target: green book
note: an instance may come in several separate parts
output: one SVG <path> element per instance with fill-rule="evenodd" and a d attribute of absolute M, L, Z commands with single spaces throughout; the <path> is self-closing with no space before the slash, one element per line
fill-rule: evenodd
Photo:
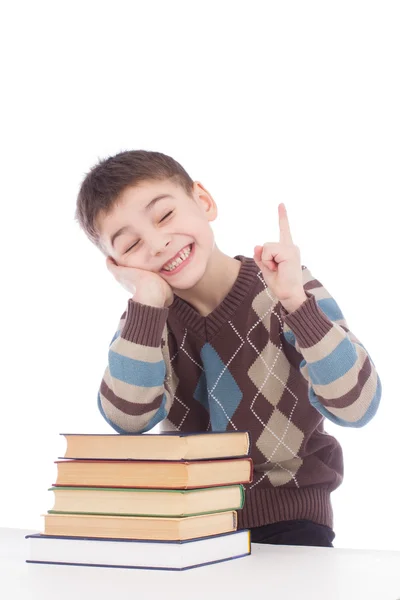
<path fill-rule="evenodd" d="M 99 514 L 129 516 L 177 517 L 192 516 L 218 512 L 238 510 L 243 508 L 245 496 L 243 484 L 196 489 L 175 489 L 119 488 L 55 486 L 48 489 L 54 493 L 54 507 L 47 513 Z"/>

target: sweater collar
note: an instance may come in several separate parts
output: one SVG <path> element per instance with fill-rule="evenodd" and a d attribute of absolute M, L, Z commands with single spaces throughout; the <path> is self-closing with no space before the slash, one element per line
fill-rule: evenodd
<path fill-rule="evenodd" d="M 222 301 L 211 313 L 206 316 L 202 316 L 187 302 L 175 295 L 172 303 L 169 308 L 169 319 L 178 321 L 180 325 L 190 330 L 194 333 L 207 339 L 213 337 L 221 328 L 228 319 L 232 317 L 236 310 L 241 304 L 246 296 L 251 292 L 256 281 L 256 275 L 260 271 L 254 259 L 246 257 L 242 255 L 238 255 L 233 258 L 240 260 L 241 266 L 237 277 L 231 289 Z"/>

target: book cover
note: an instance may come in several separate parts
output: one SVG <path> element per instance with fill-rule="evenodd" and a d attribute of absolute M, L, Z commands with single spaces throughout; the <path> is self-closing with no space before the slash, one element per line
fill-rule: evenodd
<path fill-rule="evenodd" d="M 133 460 L 127 461 L 111 460 L 73 460 L 69 459 L 55 461 L 57 468 L 57 479 L 53 486 L 66 486 L 111 487 L 160 488 L 186 489 L 251 483 L 253 475 L 253 463 L 251 458 L 238 458 L 236 459 L 221 459 L 210 461 L 145 461 Z"/>
<path fill-rule="evenodd" d="M 240 530 L 235 532 L 176 542 L 166 541 L 151 542 L 144 540 L 62 536 L 44 536 L 40 534 L 33 534 L 26 536 L 29 546 L 29 556 L 26 560 L 27 563 L 101 567 L 180 571 L 240 558 L 250 555 L 251 551 L 250 530 Z"/>
<path fill-rule="evenodd" d="M 163 517 L 178 516 L 192 516 L 214 512 L 222 512 L 230 510 L 240 510 L 244 507 L 245 494 L 243 485 L 219 486 L 208 488 L 196 488 L 188 490 L 167 489 L 129 488 L 111 488 L 89 487 L 59 486 L 48 488 L 54 494 L 54 504 L 49 513 L 105 514 L 127 516 L 159 516 Z"/>
<path fill-rule="evenodd" d="M 249 431 L 219 432 L 214 431 L 196 433 L 168 432 L 157 434 L 146 433 L 138 434 L 84 434 L 62 433 L 66 440 L 67 446 L 64 456 L 59 458 L 86 459 L 108 459 L 185 460 L 204 460 L 220 458 L 229 458 L 249 456 L 251 441 Z"/>
<path fill-rule="evenodd" d="M 163 518 L 163 517 L 135 517 L 103 515 L 62 514 L 48 513 L 44 515 L 44 535 L 52 535 L 82 537 L 96 537 L 153 540 L 169 540 L 174 541 L 204 537 L 236 531 L 237 527 L 237 513 L 233 511 L 220 512 L 197 516 Z"/>

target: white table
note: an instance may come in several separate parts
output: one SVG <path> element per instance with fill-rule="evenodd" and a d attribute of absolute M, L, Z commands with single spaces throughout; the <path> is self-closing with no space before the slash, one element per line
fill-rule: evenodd
<path fill-rule="evenodd" d="M 142 600 L 157 598 L 161 600 L 214 600 L 246 599 L 285 600 L 396 600 L 400 599 L 400 551 L 351 550 L 345 549 L 253 544 L 251 556 L 181 572 L 30 564 L 26 563 L 28 544 L 25 535 L 36 532 L 19 529 L 0 528 L 0 598 L 7 600 L 82 600 L 123 600 L 134 598 Z"/>

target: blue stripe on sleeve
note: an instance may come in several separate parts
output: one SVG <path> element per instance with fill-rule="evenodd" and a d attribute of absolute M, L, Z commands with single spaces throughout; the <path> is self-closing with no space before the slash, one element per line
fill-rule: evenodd
<path fill-rule="evenodd" d="M 112 377 L 129 384 L 145 387 L 153 387 L 163 385 L 166 371 L 164 360 L 154 363 L 150 363 L 130 358 L 109 350 L 108 356 L 109 360 L 109 370 Z"/>
<path fill-rule="evenodd" d="M 317 300 L 317 304 L 322 311 L 323 311 L 327 318 L 333 322 L 337 320 L 344 319 L 344 317 L 340 308 L 336 301 L 332 298 L 326 298 Z"/>
<path fill-rule="evenodd" d="M 312 362 L 308 362 L 307 365 L 309 372 L 311 384 L 325 385 L 329 384 L 346 374 L 354 365 L 358 361 L 358 356 L 353 342 L 347 337 L 341 341 L 333 351 L 322 359 Z M 301 366 L 306 363 L 303 361 Z"/>

